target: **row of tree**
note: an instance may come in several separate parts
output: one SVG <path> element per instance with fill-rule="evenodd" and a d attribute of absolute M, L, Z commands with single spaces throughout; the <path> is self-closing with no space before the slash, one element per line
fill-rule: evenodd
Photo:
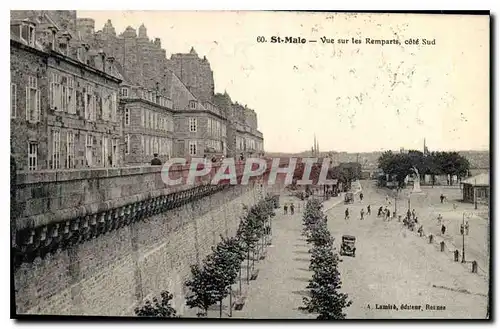
<path fill-rule="evenodd" d="M 309 269 L 313 271 L 313 275 L 307 287 L 309 290 L 309 297 L 303 297 L 304 306 L 299 309 L 315 314 L 318 314 L 317 319 L 329 320 L 336 319 L 344 319 L 346 315 L 343 310 L 351 305 L 352 302 L 348 300 L 348 295 L 340 292 L 341 286 L 340 272 L 338 271 L 339 255 L 333 252 L 333 246 L 334 240 L 327 227 L 327 218 L 322 211 L 322 205 L 320 201 L 316 199 L 312 199 L 307 202 L 303 218 L 303 235 L 305 235 L 308 243 L 312 246 L 310 250 L 311 258 Z"/>
<path fill-rule="evenodd" d="M 395 181 L 398 182 L 399 186 L 403 186 L 406 177 L 412 173 L 413 166 L 418 170 L 420 175 L 424 175 L 428 174 L 432 176 L 434 182 L 436 175 L 450 175 L 449 184 L 452 184 L 451 176 L 463 177 L 467 175 L 470 165 L 468 160 L 457 152 L 434 152 L 427 154 L 417 151 L 410 151 L 407 153 L 394 153 L 391 151 L 386 151 L 378 158 L 378 167 L 383 170 L 384 174 L 388 174 L 390 178 L 394 177 Z"/>
<path fill-rule="evenodd" d="M 279 204 L 275 197 L 268 196 L 250 208 L 245 207 L 245 214 L 240 223 L 236 236 L 227 238 L 221 236 L 221 240 L 216 246 L 212 247 L 212 252 L 202 262 L 191 266 L 191 277 L 185 284 L 191 290 L 186 299 L 186 304 L 191 308 L 197 308 L 201 311 L 196 314 L 200 317 L 206 317 L 210 306 L 219 303 L 219 314 L 222 318 L 222 302 L 229 294 L 230 298 L 230 305 L 232 305 L 232 285 L 236 283 L 239 276 L 239 294 L 242 290 L 242 264 L 246 257 L 247 263 L 246 281 L 248 285 L 251 275 L 249 270 L 255 271 L 255 260 L 259 259 L 268 243 L 272 232 L 271 221 L 275 215 L 274 210 Z M 149 316 L 176 317 L 176 311 L 169 305 L 172 295 L 163 291 L 161 300 L 146 301 L 143 306 L 135 311 L 137 316 Z"/>

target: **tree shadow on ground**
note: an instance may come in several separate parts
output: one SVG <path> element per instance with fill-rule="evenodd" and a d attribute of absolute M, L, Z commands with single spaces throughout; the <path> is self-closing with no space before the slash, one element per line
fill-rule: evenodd
<path fill-rule="evenodd" d="M 291 279 L 298 281 L 305 282 L 309 282 L 310 280 L 310 278 L 300 277 L 294 277 Z"/>
<path fill-rule="evenodd" d="M 308 290 L 299 290 L 295 291 L 292 291 L 293 294 L 299 295 L 305 297 L 310 297 L 310 294 Z"/>
<path fill-rule="evenodd" d="M 296 268 L 301 271 L 312 272 L 312 271 L 307 268 Z"/>
<path fill-rule="evenodd" d="M 305 251 L 298 250 L 293 252 L 296 254 L 310 254 L 309 251 Z"/>
<path fill-rule="evenodd" d="M 301 261 L 308 262 L 311 260 L 308 258 L 293 258 L 294 261 Z"/>

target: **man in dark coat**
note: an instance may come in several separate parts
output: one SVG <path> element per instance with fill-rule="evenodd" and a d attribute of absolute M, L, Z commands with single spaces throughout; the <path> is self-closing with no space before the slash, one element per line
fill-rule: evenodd
<path fill-rule="evenodd" d="M 160 159 L 158 158 L 158 154 L 156 153 L 155 152 L 154 157 L 151 161 L 151 165 L 158 166 L 158 165 L 162 165 L 162 163 Z"/>

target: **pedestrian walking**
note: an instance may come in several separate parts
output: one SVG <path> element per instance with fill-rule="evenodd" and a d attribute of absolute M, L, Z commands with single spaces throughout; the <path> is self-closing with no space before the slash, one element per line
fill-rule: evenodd
<path fill-rule="evenodd" d="M 468 221 L 466 221 L 465 226 L 465 231 L 466 235 L 469 235 L 469 225 Z"/>
<path fill-rule="evenodd" d="M 349 218 L 349 212 L 348 208 L 346 208 L 345 213 L 345 220 L 348 220 Z"/>
<path fill-rule="evenodd" d="M 367 215 L 371 215 L 371 208 L 369 204 L 367 207 Z"/>
<path fill-rule="evenodd" d="M 361 215 L 360 220 L 362 220 L 364 219 L 364 209 L 362 208 L 360 212 L 360 217 Z"/>
<path fill-rule="evenodd" d="M 386 209 L 386 220 L 389 220 L 390 218 L 390 210 L 388 209 Z"/>
<path fill-rule="evenodd" d="M 441 203 L 443 203 L 443 202 L 445 198 L 445 197 L 441 192 L 440 199 Z"/>
<path fill-rule="evenodd" d="M 414 208 L 412 211 L 412 216 L 414 220 L 416 217 L 416 213 Z"/>
<path fill-rule="evenodd" d="M 460 235 L 464 235 L 464 224 L 461 224 L 460 227 Z"/>
<path fill-rule="evenodd" d="M 294 215 L 294 205 L 292 202 L 290 206 L 291 214 L 292 215 Z"/>
<path fill-rule="evenodd" d="M 380 208 L 378 210 L 377 217 L 381 217 L 382 215 L 383 208 L 381 205 Z"/>
<path fill-rule="evenodd" d="M 412 216 L 411 218 L 411 212 L 409 208 L 406 214 L 408 220 L 411 220 Z"/>
<path fill-rule="evenodd" d="M 441 232 L 443 236 L 444 235 L 446 231 L 446 228 L 444 224 L 443 224 L 441 228 Z"/>
<path fill-rule="evenodd" d="M 363 199 L 363 194 L 361 191 L 360 196 L 360 201 L 364 200 Z"/>
<path fill-rule="evenodd" d="M 288 206 L 285 202 L 284 207 L 284 214 L 286 215 L 288 211 Z"/>

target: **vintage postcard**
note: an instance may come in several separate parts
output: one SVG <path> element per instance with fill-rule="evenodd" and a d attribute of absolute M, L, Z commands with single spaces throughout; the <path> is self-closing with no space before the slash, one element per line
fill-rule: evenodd
<path fill-rule="evenodd" d="M 358 13 L 270 11 L 132 11 L 14 10 L 10 12 L 11 245 L 13 306 L 11 317 L 43 316 L 81 316 L 236 319 L 490 319 L 491 288 L 490 249 L 490 12 L 441 14 L 431 13 Z"/>

